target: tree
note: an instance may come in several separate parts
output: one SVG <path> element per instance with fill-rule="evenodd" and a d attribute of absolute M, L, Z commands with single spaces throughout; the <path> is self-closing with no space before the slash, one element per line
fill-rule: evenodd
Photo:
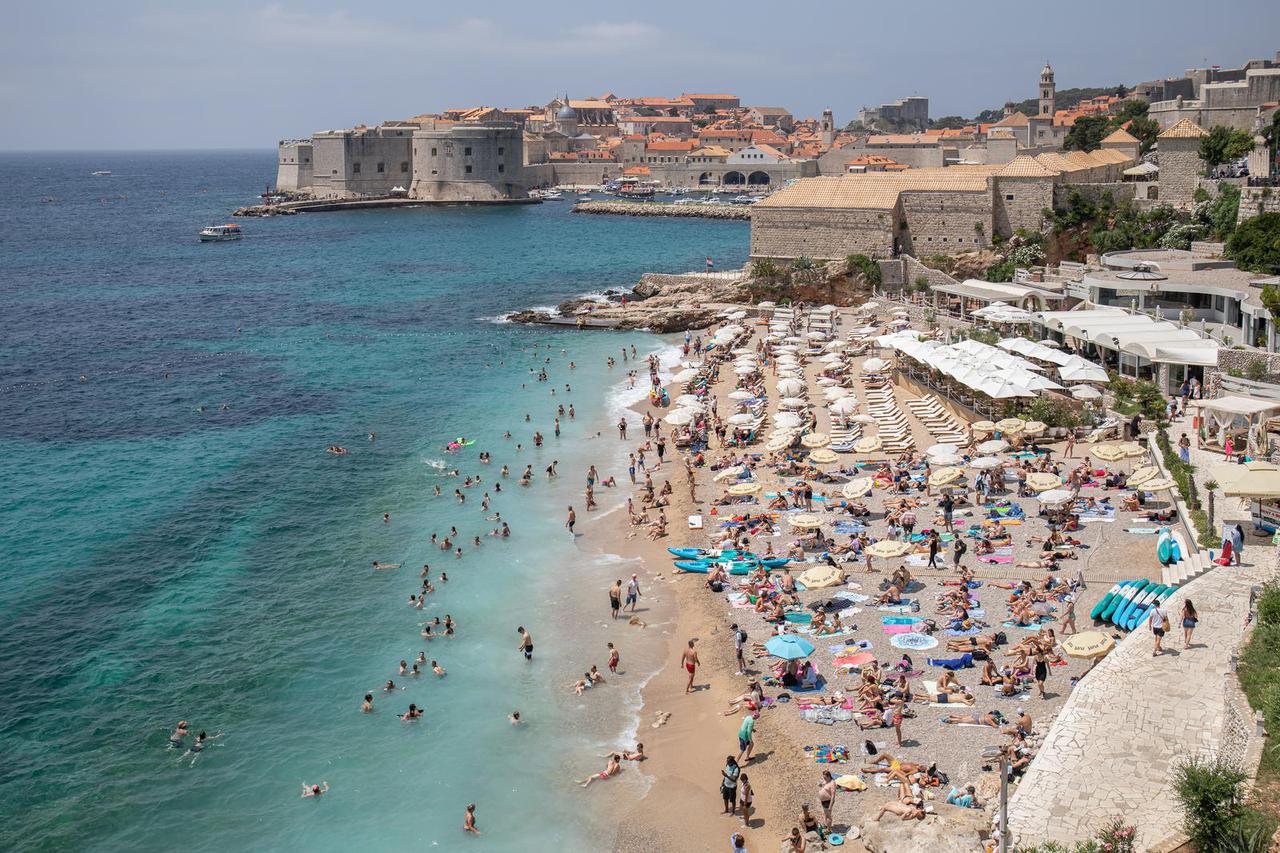
<path fill-rule="evenodd" d="M 951 115 L 931 120 L 930 125 L 932 129 L 958 129 L 966 126 L 971 123 L 961 116 L 955 115 Z"/>
<path fill-rule="evenodd" d="M 1144 116 L 1132 118 L 1126 131 L 1139 140 L 1140 144 L 1139 154 L 1146 154 L 1155 143 L 1161 130 L 1158 121 Z"/>
<path fill-rule="evenodd" d="M 1242 269 L 1269 274 L 1280 274 L 1280 213 L 1270 212 L 1247 219 L 1238 226 L 1226 243 L 1226 254 Z"/>
<path fill-rule="evenodd" d="M 1240 159 L 1248 154 L 1254 147 L 1253 135 L 1248 132 L 1218 125 L 1210 129 L 1207 135 L 1200 138 L 1200 156 L 1210 168 L 1225 163 Z"/>
<path fill-rule="evenodd" d="M 881 270 L 878 264 L 866 255 L 860 254 L 853 254 L 846 257 L 846 272 L 850 275 L 860 274 L 866 283 L 873 288 L 879 286 L 882 282 Z"/>
<path fill-rule="evenodd" d="M 1099 149 L 1102 140 L 1111 132 L 1111 124 L 1110 119 L 1104 116 L 1091 115 L 1077 118 L 1064 138 L 1063 149 L 1068 150 L 1077 150 L 1087 152 Z"/>
<path fill-rule="evenodd" d="M 1235 230 L 1241 195 L 1240 187 L 1222 181 L 1218 188 L 1218 196 L 1209 205 L 1207 211 L 1207 217 L 1213 229 L 1215 238 L 1226 241 Z"/>

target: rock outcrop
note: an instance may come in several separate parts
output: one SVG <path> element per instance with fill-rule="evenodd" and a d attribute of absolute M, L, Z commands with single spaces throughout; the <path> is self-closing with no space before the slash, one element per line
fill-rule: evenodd
<path fill-rule="evenodd" d="M 869 853 L 917 853 L 924 850 L 933 853 L 972 853 L 983 849 L 985 840 L 990 837 L 990 816 L 982 810 L 959 808 L 937 802 L 935 814 L 928 815 L 921 821 L 901 821 L 896 816 L 888 815 L 881 821 L 866 820 L 862 823 L 860 842 Z"/>

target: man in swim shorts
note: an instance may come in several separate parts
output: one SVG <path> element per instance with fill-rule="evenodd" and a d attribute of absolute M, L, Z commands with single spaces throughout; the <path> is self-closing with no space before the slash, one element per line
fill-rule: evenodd
<path fill-rule="evenodd" d="M 697 665 L 700 663 L 697 652 L 695 648 L 695 640 L 690 639 L 686 648 L 682 654 L 682 663 L 688 673 L 688 679 L 686 687 L 686 693 L 692 692 L 694 677 Z"/>
<path fill-rule="evenodd" d="M 523 651 L 524 656 L 526 660 L 531 661 L 533 654 L 533 642 L 530 634 L 522 625 L 517 629 L 520 634 L 521 638 L 518 649 Z"/>

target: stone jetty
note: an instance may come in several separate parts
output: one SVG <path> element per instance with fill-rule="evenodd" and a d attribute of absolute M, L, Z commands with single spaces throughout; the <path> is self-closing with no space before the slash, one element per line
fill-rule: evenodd
<path fill-rule="evenodd" d="M 608 214 L 638 216 L 692 217 L 737 220 L 749 220 L 751 216 L 750 206 L 744 205 L 675 204 L 671 203 L 618 201 L 587 201 L 576 203 L 573 208 L 574 213 Z"/>

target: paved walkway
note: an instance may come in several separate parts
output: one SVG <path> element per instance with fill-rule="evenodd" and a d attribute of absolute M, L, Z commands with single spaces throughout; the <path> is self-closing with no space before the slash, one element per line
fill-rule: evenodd
<path fill-rule="evenodd" d="M 1016 841 L 1025 845 L 1050 840 L 1069 844 L 1092 837 L 1113 818 L 1119 816 L 1137 824 L 1139 849 L 1145 849 L 1177 831 L 1182 817 L 1172 787 L 1171 775 L 1175 762 L 1195 756 L 1216 756 L 1223 745 L 1226 700 L 1223 688 L 1230 658 L 1241 638 L 1248 611 L 1251 587 L 1276 574 L 1270 551 L 1264 565 L 1216 569 L 1187 584 L 1167 602 L 1173 629 L 1166 638 L 1166 648 L 1174 652 L 1152 658 L 1152 634 L 1145 627 L 1134 632 L 1082 679 L 1051 728 L 1010 803 L 1010 828 Z M 1191 649 L 1183 650 L 1179 616 L 1184 598 L 1190 596 L 1201 616 Z"/>

